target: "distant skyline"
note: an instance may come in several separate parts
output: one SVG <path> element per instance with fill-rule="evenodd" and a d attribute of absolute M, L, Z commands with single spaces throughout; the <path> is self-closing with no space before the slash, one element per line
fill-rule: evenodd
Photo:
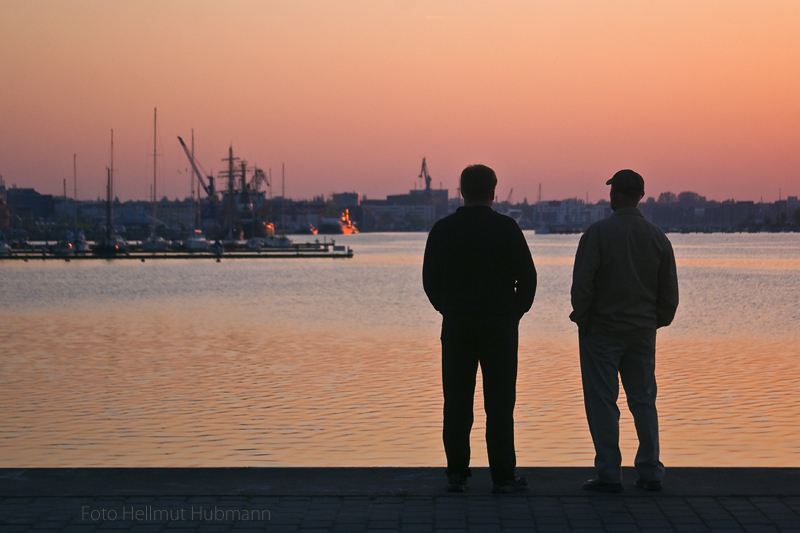
<path fill-rule="evenodd" d="M 714 200 L 775 200 L 800 193 L 800 3 L 785 1 L 521 2 L 378 0 L 213 1 L 193 0 L 119 2 L 32 0 L 0 0 L 0 173 L 8 186 L 31 187 L 48 194 L 62 194 L 63 178 L 72 197 L 73 154 L 77 155 L 78 199 L 103 197 L 111 128 L 115 137 L 115 193 L 122 199 L 147 199 L 152 182 L 153 108 L 158 107 L 159 197 L 182 198 L 189 194 L 188 164 L 176 136 L 188 141 L 194 127 L 198 160 L 216 175 L 231 143 L 236 155 L 273 172 L 275 194 L 280 195 L 280 166 L 286 164 L 286 196 L 298 199 L 352 190 L 379 199 L 422 186 L 417 176 L 425 156 L 434 182 L 456 194 L 459 173 L 466 164 L 482 162 L 498 171 L 498 198 L 504 201 L 512 187 L 515 201 L 535 201 L 540 182 L 545 200 L 589 196 L 590 203 L 607 197 L 606 179 L 621 168 L 633 168 L 645 176 L 647 197 L 690 190 Z"/>

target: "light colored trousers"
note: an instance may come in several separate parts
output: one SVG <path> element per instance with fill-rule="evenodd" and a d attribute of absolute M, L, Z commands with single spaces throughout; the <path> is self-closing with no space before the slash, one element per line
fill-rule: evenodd
<path fill-rule="evenodd" d="M 619 446 L 619 423 L 620 413 L 617 403 L 619 392 L 619 375 L 626 393 L 628 406 L 633 416 L 639 444 L 634 464 L 640 478 L 649 481 L 663 479 L 664 466 L 659 459 L 660 452 L 656 404 L 657 388 L 655 377 L 655 353 L 656 337 L 632 340 L 612 338 L 595 332 L 591 332 L 580 340 L 580 358 L 586 415 L 595 449 L 595 467 L 600 480 L 610 483 L 621 483 L 621 466 L 622 458 Z"/>

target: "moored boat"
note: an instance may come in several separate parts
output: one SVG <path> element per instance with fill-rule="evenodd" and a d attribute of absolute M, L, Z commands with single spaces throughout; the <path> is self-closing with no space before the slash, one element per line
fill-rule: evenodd
<path fill-rule="evenodd" d="M 58 241 L 52 249 L 53 254 L 59 257 L 65 257 L 73 255 L 74 251 L 73 244 L 67 239 L 63 239 Z"/>
<path fill-rule="evenodd" d="M 209 243 L 203 234 L 201 230 L 196 229 L 191 236 L 184 241 L 183 244 L 184 249 L 190 252 L 208 251 L 209 247 Z"/>
<path fill-rule="evenodd" d="M 287 248 L 292 246 L 292 241 L 285 236 L 281 236 L 277 237 L 274 236 L 264 239 L 264 247 L 277 248 Z"/>
<path fill-rule="evenodd" d="M 170 243 L 161 237 L 159 236 L 151 235 L 144 240 L 141 244 L 142 251 L 151 253 L 167 251 Z"/>
<path fill-rule="evenodd" d="M 95 255 L 102 256 L 108 256 L 112 257 L 118 255 L 123 255 L 128 253 L 129 249 L 128 244 L 120 235 L 113 234 L 103 238 L 94 244 L 92 251 Z"/>
<path fill-rule="evenodd" d="M 320 217 L 320 225 L 318 230 L 318 234 L 353 234 L 358 233 L 356 226 L 350 219 L 349 214 L 349 210 L 345 208 L 345 211 L 340 218 L 332 217 Z"/>
<path fill-rule="evenodd" d="M 71 234 L 71 239 L 74 253 L 79 254 L 84 254 L 90 252 L 90 247 L 85 237 L 84 231 L 77 230 Z"/>

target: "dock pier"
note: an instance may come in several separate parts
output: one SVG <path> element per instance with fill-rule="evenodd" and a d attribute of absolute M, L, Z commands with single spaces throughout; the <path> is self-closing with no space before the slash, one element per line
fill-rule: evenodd
<path fill-rule="evenodd" d="M 294 244 L 288 247 L 263 248 L 258 250 L 237 249 L 233 250 L 225 250 L 221 253 L 209 251 L 197 252 L 191 252 L 180 250 L 172 250 L 161 252 L 144 252 L 137 246 L 132 246 L 128 252 L 113 254 L 106 254 L 96 255 L 92 252 L 64 254 L 55 253 L 46 246 L 42 246 L 12 250 L 10 254 L 0 256 L 0 260 L 21 260 L 26 261 L 41 260 L 61 260 L 65 261 L 80 260 L 136 260 L 142 262 L 149 260 L 178 259 L 251 259 L 304 258 L 322 258 L 345 259 L 354 257 L 353 250 L 348 246 L 340 246 L 331 241 L 321 243 L 304 243 Z"/>

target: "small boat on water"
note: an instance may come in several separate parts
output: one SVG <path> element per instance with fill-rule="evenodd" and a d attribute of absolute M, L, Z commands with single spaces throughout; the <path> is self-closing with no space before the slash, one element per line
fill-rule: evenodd
<path fill-rule="evenodd" d="M 60 239 L 52 249 L 53 255 L 60 257 L 66 257 L 70 256 L 74 254 L 74 248 L 72 242 L 68 239 Z"/>
<path fill-rule="evenodd" d="M 183 243 L 183 248 L 190 252 L 195 252 L 208 251 L 209 247 L 209 243 L 203 234 L 201 230 L 196 229 L 190 237 L 186 239 Z"/>
<path fill-rule="evenodd" d="M 120 235 L 115 232 L 113 224 L 112 183 L 112 172 L 111 167 L 107 167 L 107 190 L 106 213 L 106 221 L 105 236 L 95 243 L 92 249 L 93 254 L 102 257 L 111 257 L 128 254 L 129 249 L 128 244 Z M 112 162 L 113 160 L 113 129 L 112 131 Z"/>
<path fill-rule="evenodd" d="M 7 256 L 11 255 L 11 249 L 9 245 L 3 240 L 0 240 L 0 256 Z"/>
<path fill-rule="evenodd" d="M 320 226 L 318 230 L 318 234 L 345 234 L 345 235 L 358 233 L 356 226 L 350 219 L 349 214 L 349 209 L 345 209 L 340 218 L 332 217 L 320 217 Z"/>
<path fill-rule="evenodd" d="M 273 236 L 267 238 L 263 240 L 264 242 L 263 246 L 271 248 L 287 248 L 292 246 L 292 241 L 285 236 L 281 236 L 277 237 Z"/>
<path fill-rule="evenodd" d="M 129 248 L 127 241 L 117 234 L 111 234 L 113 235 L 107 236 L 96 242 L 91 251 L 96 255 L 101 256 L 112 256 L 128 254 Z"/>
<path fill-rule="evenodd" d="M 73 248 L 74 254 L 84 254 L 90 252 L 90 247 L 85 237 L 84 232 L 80 230 L 76 230 L 70 236 Z"/>
<path fill-rule="evenodd" d="M 169 247 L 170 243 L 161 237 L 159 236 L 152 235 L 142 241 L 141 245 L 143 252 L 151 252 L 151 253 L 168 251 L 167 250 Z"/>
<path fill-rule="evenodd" d="M 156 151 L 157 127 L 156 117 L 157 110 L 154 108 L 154 148 L 152 201 L 152 206 L 153 212 L 152 216 L 153 222 L 150 236 L 140 243 L 143 251 L 153 253 L 166 251 L 169 247 L 169 242 L 161 237 L 156 235 L 157 217 L 156 219 L 157 209 L 157 204 L 156 200 L 157 196 L 157 164 Z"/>
<path fill-rule="evenodd" d="M 234 230 L 229 230 L 226 238 L 222 241 L 222 245 L 225 250 L 232 251 L 237 250 L 244 246 L 247 242 L 244 238 L 243 230 L 239 229 Z"/>
<path fill-rule="evenodd" d="M 294 227 L 293 233 L 299 235 L 316 235 L 318 232 L 317 228 L 312 224 L 302 224 Z"/>
<path fill-rule="evenodd" d="M 253 237 L 247 241 L 246 246 L 247 250 L 261 250 L 264 246 L 264 239 L 259 237 Z"/>

